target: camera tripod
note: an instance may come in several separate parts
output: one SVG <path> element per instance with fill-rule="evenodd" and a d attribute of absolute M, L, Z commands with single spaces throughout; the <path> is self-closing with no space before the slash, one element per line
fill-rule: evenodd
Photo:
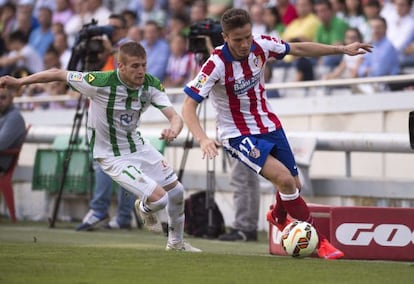
<path fill-rule="evenodd" d="M 216 181 L 215 176 L 216 166 L 215 159 L 206 158 L 206 191 L 205 208 L 208 212 L 208 222 L 207 237 L 212 237 L 214 233 L 213 214 L 215 206 L 215 197 Z M 186 136 L 183 146 L 183 153 L 178 174 L 178 180 L 182 181 L 184 173 L 186 163 L 188 158 L 189 150 L 193 148 L 194 144 L 194 138 L 188 129 Z M 197 115 L 200 119 L 200 113 L 203 108 L 203 128 L 206 129 L 206 102 L 204 101 L 199 107 L 197 111 Z"/>
<path fill-rule="evenodd" d="M 56 197 L 52 217 L 48 219 L 50 228 L 54 229 L 60 205 L 70 163 L 73 151 L 77 144 L 79 144 L 79 133 L 83 119 L 83 117 L 87 116 L 88 101 L 81 93 L 78 100 L 71 132 L 68 143 L 68 147 L 64 153 L 64 158 L 62 168 L 62 174 L 60 178 L 58 193 Z M 78 40 L 72 49 L 72 53 L 68 65 L 68 70 L 78 70 L 86 71 L 90 69 L 88 57 L 89 55 L 85 48 L 85 40 Z M 88 163 L 89 165 L 89 173 L 93 172 L 92 159 L 89 159 Z M 88 188 L 90 189 L 92 184 L 92 175 L 89 175 L 90 177 L 88 184 Z M 81 65 L 79 69 L 79 65 Z"/>

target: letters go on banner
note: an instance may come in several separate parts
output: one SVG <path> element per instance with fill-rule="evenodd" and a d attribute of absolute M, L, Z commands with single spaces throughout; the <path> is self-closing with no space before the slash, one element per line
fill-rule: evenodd
<path fill-rule="evenodd" d="M 414 208 L 388 208 L 366 207 L 335 207 L 316 205 L 310 205 L 310 209 L 315 222 L 321 232 L 329 238 L 333 245 L 342 250 L 345 254 L 345 258 L 352 259 L 404 260 L 414 261 Z M 269 248 L 271 254 L 285 254 L 280 244 L 280 231 L 275 227 L 270 224 L 269 235 Z"/>

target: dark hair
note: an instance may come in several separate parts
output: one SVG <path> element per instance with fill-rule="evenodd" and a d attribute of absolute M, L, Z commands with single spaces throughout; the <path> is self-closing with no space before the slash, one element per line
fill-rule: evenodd
<path fill-rule="evenodd" d="M 387 23 L 385 19 L 386 18 L 384 18 L 380 16 L 377 16 L 371 19 L 370 20 L 370 21 L 375 20 L 381 21 L 384 25 L 385 29 L 387 29 Z"/>
<path fill-rule="evenodd" d="M 315 0 L 314 2 L 314 6 L 313 4 L 314 8 L 316 5 L 324 5 L 328 7 L 330 9 L 328 10 L 333 10 L 332 3 L 328 0 Z"/>
<path fill-rule="evenodd" d="M 144 58 L 146 58 L 146 52 L 143 46 L 140 44 L 134 41 L 130 41 L 121 45 L 119 49 L 119 56 L 125 55 L 133 57 Z"/>
<path fill-rule="evenodd" d="M 122 29 L 123 28 L 125 29 L 127 26 L 127 22 L 125 18 L 122 14 L 111 14 L 109 17 L 109 19 L 113 19 L 118 20 L 121 22 Z"/>
<path fill-rule="evenodd" d="M 12 42 L 14 42 L 27 43 L 28 39 L 26 35 L 21 31 L 17 30 L 9 34 L 8 40 Z"/>
<path fill-rule="evenodd" d="M 359 29 L 355 27 L 349 27 L 346 31 L 346 32 L 348 31 L 352 31 L 356 33 L 360 42 L 363 42 L 363 36 Z"/>
<path fill-rule="evenodd" d="M 247 24 L 252 24 L 250 16 L 247 11 L 246 11 L 242 9 L 232 8 L 233 9 L 229 9 L 225 12 L 223 14 L 221 18 L 221 23 L 222 29 L 224 33 L 227 33 L 237 28 L 243 27 Z"/>

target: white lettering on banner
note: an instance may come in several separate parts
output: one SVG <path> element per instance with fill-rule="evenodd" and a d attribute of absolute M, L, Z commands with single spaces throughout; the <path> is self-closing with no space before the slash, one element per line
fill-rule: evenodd
<path fill-rule="evenodd" d="M 272 240 L 274 244 L 281 244 L 281 239 L 282 233 L 276 226 L 272 226 Z"/>
<path fill-rule="evenodd" d="M 402 224 L 380 224 L 378 225 L 370 223 L 344 223 L 337 227 L 335 234 L 338 241 L 343 244 L 357 246 L 368 246 L 373 241 L 380 246 L 391 247 L 405 247 L 411 243 L 414 244 L 414 231 L 407 226 Z"/>

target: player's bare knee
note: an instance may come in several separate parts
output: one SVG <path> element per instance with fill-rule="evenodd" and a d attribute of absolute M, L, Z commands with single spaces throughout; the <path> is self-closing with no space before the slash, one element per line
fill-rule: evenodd
<path fill-rule="evenodd" d="M 295 179 L 291 176 L 287 175 L 283 175 L 285 176 L 280 177 L 277 182 L 277 187 L 279 191 L 285 194 L 291 194 L 295 193 L 296 189 L 296 184 Z"/>

